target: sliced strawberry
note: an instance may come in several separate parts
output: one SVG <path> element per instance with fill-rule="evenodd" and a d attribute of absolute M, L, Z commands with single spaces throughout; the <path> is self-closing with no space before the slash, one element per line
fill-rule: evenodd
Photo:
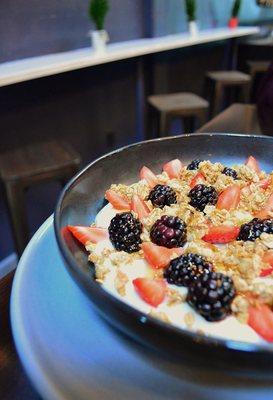
<path fill-rule="evenodd" d="M 167 290 L 167 286 L 165 281 L 161 279 L 139 278 L 133 280 L 133 284 L 135 288 L 135 289 L 141 298 L 147 303 L 155 307 L 156 307 L 163 302 L 166 295 Z"/>
<path fill-rule="evenodd" d="M 269 267 L 262 270 L 261 269 L 260 277 L 265 277 L 269 275 L 273 272 L 273 250 L 270 250 L 266 252 L 263 258 L 263 260 L 264 262 L 269 264 Z"/>
<path fill-rule="evenodd" d="M 262 277 L 265 277 L 271 275 L 273 271 L 273 266 L 266 268 L 261 270 L 260 275 L 258 276 Z"/>
<path fill-rule="evenodd" d="M 108 238 L 108 232 L 107 230 L 103 228 L 83 226 L 76 226 L 68 225 L 67 227 L 69 230 L 78 241 L 85 245 L 86 245 L 87 242 L 97 243 Z"/>
<path fill-rule="evenodd" d="M 222 225 L 218 226 L 210 226 L 208 232 L 202 238 L 204 241 L 215 244 L 223 244 L 231 242 L 237 239 L 240 229 L 239 227 L 233 226 Z"/>
<path fill-rule="evenodd" d="M 273 212 L 273 192 L 269 197 L 264 206 L 259 212 L 254 215 L 258 218 L 264 219 L 269 217 L 269 213 L 272 212 Z"/>
<path fill-rule="evenodd" d="M 148 216 L 150 212 L 151 211 L 147 205 L 144 200 L 143 200 L 137 195 L 133 195 L 131 205 L 131 210 L 135 212 L 140 220 Z"/>
<path fill-rule="evenodd" d="M 179 159 L 175 159 L 171 161 L 165 164 L 164 163 L 163 169 L 168 175 L 170 179 L 177 178 L 179 178 L 181 172 L 183 168 L 183 165 Z"/>
<path fill-rule="evenodd" d="M 245 165 L 249 167 L 251 169 L 258 174 L 260 174 L 261 170 L 258 162 L 253 156 L 249 156 L 245 163 Z"/>
<path fill-rule="evenodd" d="M 260 212 L 255 213 L 255 217 L 260 219 L 264 219 L 268 218 L 269 214 L 267 210 L 261 209 L 263 210 L 258 211 Z"/>
<path fill-rule="evenodd" d="M 192 179 L 190 182 L 190 188 L 192 188 L 196 186 L 198 184 L 204 184 L 206 180 L 204 175 L 200 172 L 198 172 Z"/>
<path fill-rule="evenodd" d="M 271 183 L 271 177 L 263 179 L 256 183 L 254 184 L 258 187 L 265 190 L 268 188 Z"/>
<path fill-rule="evenodd" d="M 130 203 L 123 197 L 119 194 L 117 193 L 113 190 L 110 189 L 106 191 L 105 196 L 105 197 L 114 208 L 118 210 L 130 210 Z"/>
<path fill-rule="evenodd" d="M 220 194 L 216 205 L 216 208 L 220 209 L 224 209 L 228 210 L 235 209 L 238 205 L 240 201 L 241 191 L 239 186 L 237 185 L 230 185 Z"/>
<path fill-rule="evenodd" d="M 273 265 L 273 250 L 270 250 L 266 252 L 263 258 L 263 261 L 271 265 L 272 267 Z"/>
<path fill-rule="evenodd" d="M 248 325 L 253 329 L 264 339 L 269 342 L 273 342 L 273 313 L 268 305 L 262 304 L 257 305 L 259 306 L 249 306 L 248 312 L 249 314 L 248 321 Z"/>
<path fill-rule="evenodd" d="M 144 165 L 140 171 L 140 178 L 146 180 L 147 184 L 152 188 L 157 184 L 158 184 L 158 180 L 156 176 L 150 169 L 145 166 Z"/>
<path fill-rule="evenodd" d="M 144 257 L 149 264 L 150 264 L 152 268 L 157 269 L 166 267 L 170 262 L 173 257 L 174 253 L 177 257 L 179 256 L 183 253 L 183 249 L 181 248 L 174 248 L 170 249 L 162 246 L 155 245 L 154 243 L 150 242 L 144 242 L 141 246 L 144 253 Z"/>

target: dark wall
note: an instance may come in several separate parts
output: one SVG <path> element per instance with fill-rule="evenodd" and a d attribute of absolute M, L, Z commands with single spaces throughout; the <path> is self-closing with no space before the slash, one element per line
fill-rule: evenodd
<path fill-rule="evenodd" d="M 89 0 L 48 0 L 44 1 L 38 0 L 0 0 L 0 36 L 1 40 L 0 53 L 0 62 L 44 54 L 64 51 L 89 46 L 91 42 L 86 33 L 91 29 L 91 24 L 87 13 Z M 106 28 L 109 33 L 112 42 L 126 40 L 143 37 L 144 33 L 143 20 L 143 10 L 144 0 L 110 0 L 110 10 L 106 20 Z"/>
<path fill-rule="evenodd" d="M 51 138 L 62 139 L 68 142 L 80 153 L 85 164 L 100 155 L 113 149 L 138 140 L 136 136 L 137 126 L 136 118 L 137 114 L 136 99 L 136 63 L 134 59 L 130 60 L 72 72 L 1 88 L 0 93 L 0 153 L 33 142 L 47 140 Z M 43 221 L 53 212 L 57 197 L 62 187 L 56 183 L 31 188 L 27 194 L 28 211 L 30 228 L 33 233 Z M 3 193 L 0 186 L 0 260 L 11 252 L 13 248 L 11 233 Z"/>

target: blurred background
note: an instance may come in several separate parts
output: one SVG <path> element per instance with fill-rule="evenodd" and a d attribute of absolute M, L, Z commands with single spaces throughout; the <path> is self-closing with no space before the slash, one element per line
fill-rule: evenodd
<path fill-rule="evenodd" d="M 187 2 L 180 0 L 108 0 L 102 26 L 96 26 L 96 13 L 90 11 L 91 3 L 87 0 L 50 0 L 43 2 L 35 0 L 22 1 L 1 0 L 0 5 L 0 124 L 1 128 L 0 153 L 0 266 L 8 268 L 16 261 L 16 254 L 20 254 L 28 239 L 53 211 L 59 193 L 63 185 L 76 170 L 101 154 L 127 144 L 162 134 L 181 134 L 198 130 L 235 102 L 255 104 L 259 86 L 272 59 L 273 51 L 271 31 L 273 24 L 273 9 L 268 2 L 249 0 L 240 1 L 238 12 L 233 15 L 234 7 L 238 6 L 234 0 L 199 0 L 195 2 L 193 20 L 197 22 L 198 32 L 191 31 L 188 22 L 192 20 L 186 9 Z M 89 30 L 106 29 L 109 41 L 104 49 L 96 51 L 91 47 Z M 185 118 L 185 98 L 150 98 L 150 96 L 177 93 L 194 93 L 200 97 L 190 99 L 192 107 L 189 122 Z M 120 48 L 125 53 L 145 45 L 147 49 L 144 55 L 118 57 L 116 61 L 107 60 L 108 55 Z M 235 70 L 248 76 L 232 76 L 208 76 L 209 71 L 230 71 Z M 253 121 L 253 107 L 247 125 L 251 133 L 260 133 L 257 120 Z M 261 28 L 260 32 L 253 30 L 243 35 L 236 30 L 252 25 Z M 60 148 L 46 144 L 52 140 L 70 148 L 67 154 Z M 236 126 L 230 126 L 230 113 L 222 129 L 229 131 L 236 130 Z M 162 51 L 148 50 L 162 44 L 161 40 L 166 40 L 167 48 Z M 232 113 L 242 119 L 246 109 L 237 107 Z M 228 89 L 221 99 L 216 98 L 215 87 L 222 90 Z M 47 72 L 48 65 L 58 65 L 58 73 Z M 240 28 L 229 24 L 232 17 L 238 18 Z M 14 239 L 15 235 L 23 237 L 19 246 Z M 77 67 L 77 57 L 87 63 Z M 35 69 L 39 70 L 40 77 L 35 77 Z M 243 88 L 243 97 L 236 93 Z M 247 131 L 245 125 L 237 131 Z M 197 115 L 199 122 L 192 121 Z M 143 43 L 140 39 L 153 41 Z M 71 60 L 76 64 L 71 68 Z M 70 68 L 65 68 L 69 60 Z M 261 7 L 266 2 L 268 7 Z M 236 90 L 232 92 L 232 84 Z M 26 152 L 25 146 L 30 146 Z"/>

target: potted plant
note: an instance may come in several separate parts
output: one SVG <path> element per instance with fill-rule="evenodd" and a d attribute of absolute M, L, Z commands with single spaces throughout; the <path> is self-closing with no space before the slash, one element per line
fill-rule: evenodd
<path fill-rule="evenodd" d="M 238 15 L 240 11 L 241 5 L 241 0 L 234 0 L 233 6 L 232 9 L 231 17 L 229 21 L 228 26 L 231 28 L 237 28 L 237 27 L 239 23 Z"/>
<path fill-rule="evenodd" d="M 257 5 L 261 7 L 269 8 L 273 8 L 273 0 L 256 0 Z"/>
<path fill-rule="evenodd" d="M 104 52 L 106 48 L 106 43 L 110 40 L 107 32 L 104 28 L 105 18 L 107 13 L 109 9 L 109 5 L 108 0 L 91 0 L 89 8 L 89 15 L 91 20 L 95 25 L 96 29 L 89 32 L 91 39 L 92 46 L 95 52 L 100 53 Z"/>
<path fill-rule="evenodd" d="M 191 36 L 196 36 L 198 33 L 198 27 L 196 21 L 196 1 L 194 0 L 185 0 L 186 13 L 187 13 L 188 20 L 189 32 Z"/>

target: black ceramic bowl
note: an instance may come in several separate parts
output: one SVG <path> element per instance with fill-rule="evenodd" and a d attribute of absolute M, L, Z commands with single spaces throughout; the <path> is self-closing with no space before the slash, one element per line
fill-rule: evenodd
<path fill-rule="evenodd" d="M 87 225 L 94 221 L 95 216 L 105 203 L 104 194 L 111 184 L 117 182 L 129 184 L 137 181 L 140 168 L 145 165 L 151 168 L 154 172 L 159 173 L 164 163 L 174 158 L 178 158 L 187 163 L 196 158 L 208 159 L 214 162 L 219 161 L 226 165 L 244 162 L 247 156 L 252 155 L 258 159 L 263 169 L 267 171 L 272 170 L 273 166 L 272 160 L 273 138 L 267 137 L 224 134 L 199 134 L 159 139 L 143 142 L 123 148 L 108 154 L 91 163 L 69 182 L 62 193 L 58 202 L 55 213 L 55 231 L 58 244 L 68 270 L 77 283 L 90 298 L 97 309 L 108 321 L 123 332 L 140 341 L 169 356 L 174 357 L 179 361 L 207 367 L 222 367 L 226 370 L 249 372 L 273 375 L 273 346 L 267 345 L 257 345 L 229 340 L 222 340 L 211 337 L 207 337 L 179 329 L 146 315 L 122 302 L 105 291 L 94 279 L 94 266 L 88 262 L 85 250 L 71 235 L 66 228 L 67 224 L 76 225 Z"/>

